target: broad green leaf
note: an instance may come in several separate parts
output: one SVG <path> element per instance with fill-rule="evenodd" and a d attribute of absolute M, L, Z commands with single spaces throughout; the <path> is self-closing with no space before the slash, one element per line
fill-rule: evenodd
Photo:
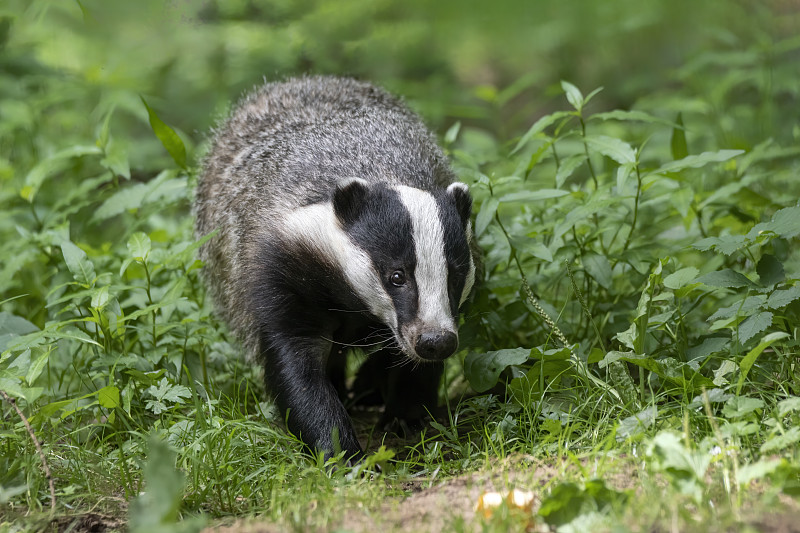
<path fill-rule="evenodd" d="M 583 95 L 580 90 L 574 85 L 566 81 L 562 80 L 561 82 L 561 86 L 565 93 L 568 101 L 577 111 L 581 111 L 584 101 Z"/>
<path fill-rule="evenodd" d="M 173 129 L 163 122 L 152 108 L 147 103 L 143 97 L 141 97 L 142 102 L 145 106 L 148 112 L 150 125 L 157 137 L 178 166 L 183 169 L 187 168 L 186 160 L 187 162 L 186 150 L 183 142 Z"/>
<path fill-rule="evenodd" d="M 744 344 L 750 339 L 770 326 L 773 320 L 773 315 L 771 312 L 763 311 L 751 316 L 739 324 L 738 333 L 739 343 Z"/>
<path fill-rule="evenodd" d="M 74 279 L 79 283 L 83 285 L 89 286 L 93 284 L 96 278 L 95 269 L 93 264 L 84 251 L 69 241 L 63 241 L 61 245 L 62 252 L 69 271 L 73 274 Z"/>
<path fill-rule="evenodd" d="M 691 246 L 701 251 L 714 250 L 727 255 L 734 253 L 748 244 L 744 235 L 726 235 L 718 237 L 710 237 L 702 239 Z"/>
<path fill-rule="evenodd" d="M 747 238 L 754 241 L 761 233 L 770 232 L 779 235 L 786 239 L 792 239 L 800 234 L 800 206 L 795 206 L 782 209 L 775 213 L 770 221 L 757 224 L 748 232 Z"/>
<path fill-rule="evenodd" d="M 743 153 L 743 150 L 722 150 L 715 152 L 704 152 L 698 155 L 688 156 L 679 160 L 667 163 L 649 174 L 658 174 L 672 172 L 677 172 L 689 168 L 699 168 L 711 163 L 726 161 Z"/>
<path fill-rule="evenodd" d="M 793 412 L 800 411 L 800 397 L 794 396 L 778 402 L 778 416 L 782 417 L 787 415 L 788 413 Z"/>
<path fill-rule="evenodd" d="M 678 160 L 685 158 L 689 155 L 682 117 L 682 113 L 680 111 L 676 118 L 676 124 L 673 128 L 671 140 L 671 151 L 673 159 Z"/>
<path fill-rule="evenodd" d="M 120 392 L 117 386 L 109 385 L 98 390 L 98 399 L 100 406 L 111 409 L 120 406 Z"/>
<path fill-rule="evenodd" d="M 4 352 L 12 339 L 35 332 L 39 330 L 36 326 L 24 318 L 17 316 L 5 311 L 0 311 L 0 353 Z"/>
<path fill-rule="evenodd" d="M 594 135 L 585 137 L 586 142 L 590 148 L 612 159 L 621 165 L 626 164 L 635 164 L 636 160 L 636 154 L 633 148 L 627 143 L 619 139 L 602 135 Z"/>
<path fill-rule="evenodd" d="M 581 259 L 583 265 L 587 273 L 602 287 L 606 289 L 610 288 L 612 284 L 612 271 L 610 262 L 606 256 L 592 253 L 586 253 Z"/>
<path fill-rule="evenodd" d="M 136 260 L 145 261 L 147 258 L 151 248 L 151 241 L 148 235 L 142 232 L 135 232 L 130 238 L 127 243 L 127 247 L 131 256 Z"/>
<path fill-rule="evenodd" d="M 534 191 L 520 191 L 502 196 L 499 200 L 500 203 L 525 202 L 529 202 L 560 197 L 568 195 L 570 191 L 559 190 L 561 189 L 541 189 Z"/>
<path fill-rule="evenodd" d="M 721 351 L 726 348 L 730 341 L 729 337 L 707 337 L 699 345 L 692 347 L 687 350 L 687 355 L 690 360 L 697 359 L 704 359 L 713 354 Z"/>
<path fill-rule="evenodd" d="M 756 270 L 759 276 L 761 284 L 766 287 L 772 286 L 784 280 L 785 276 L 784 268 L 781 262 L 771 254 L 764 254 L 759 261 L 757 265 Z"/>
<path fill-rule="evenodd" d="M 800 285 L 795 285 L 788 289 L 778 290 L 771 293 L 766 304 L 769 309 L 781 309 L 800 297 Z"/>
<path fill-rule="evenodd" d="M 784 332 L 774 332 L 765 336 L 758 345 L 749 351 L 742 359 L 739 365 L 741 370 L 741 372 L 736 391 L 737 395 L 741 392 L 745 381 L 748 374 L 758 357 L 768 346 L 777 341 L 789 337 L 789 334 Z"/>
<path fill-rule="evenodd" d="M 102 308 L 108 303 L 109 297 L 109 286 L 103 286 L 95 289 L 92 295 L 91 303 L 91 307 L 98 309 Z"/>
<path fill-rule="evenodd" d="M 736 316 L 743 316 L 745 317 L 753 314 L 753 311 L 758 310 L 765 302 L 767 298 L 763 295 L 756 295 L 754 296 L 750 296 L 741 301 L 737 302 L 730 306 L 719 309 L 710 316 L 708 320 L 711 321 L 728 318 Z"/>
<path fill-rule="evenodd" d="M 665 287 L 675 290 L 683 287 L 694 280 L 697 276 L 699 272 L 697 268 L 693 267 L 687 267 L 680 269 L 664 278 L 663 283 Z"/>
<path fill-rule="evenodd" d="M 729 269 L 723 269 L 723 270 L 712 272 L 703 276 L 699 277 L 696 281 L 712 287 L 723 287 L 734 288 L 747 287 L 756 288 L 755 284 L 742 274 Z"/>
<path fill-rule="evenodd" d="M 752 480 L 762 479 L 773 473 L 781 465 L 782 461 L 781 459 L 762 459 L 757 462 L 745 465 L 739 467 L 736 473 L 736 480 L 739 485 L 748 485 Z"/>
<path fill-rule="evenodd" d="M 794 426 L 787 430 L 785 433 L 771 437 L 760 447 L 760 451 L 765 454 L 774 452 L 791 446 L 794 447 L 800 440 L 800 426 Z"/>
<path fill-rule="evenodd" d="M 512 365 L 519 365 L 524 363 L 530 358 L 531 350 L 526 348 L 516 348 L 480 353 L 469 353 L 464 362 L 464 372 L 472 388 L 478 392 L 484 392 L 496 385 L 503 370 Z"/>
<path fill-rule="evenodd" d="M 727 418 L 740 418 L 758 410 L 763 409 L 765 405 L 763 400 L 757 398 L 753 398 L 742 396 L 734 396 L 727 401 L 723 407 L 722 414 Z"/>
<path fill-rule="evenodd" d="M 658 412 L 657 407 L 654 405 L 648 407 L 632 416 L 622 419 L 619 423 L 616 434 L 617 440 L 622 440 L 636 436 L 643 433 L 646 429 L 654 425 L 657 418 Z"/>

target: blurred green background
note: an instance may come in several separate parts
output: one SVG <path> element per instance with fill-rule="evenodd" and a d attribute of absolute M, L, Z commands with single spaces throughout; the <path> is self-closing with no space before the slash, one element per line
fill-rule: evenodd
<path fill-rule="evenodd" d="M 588 92 L 597 87 L 605 88 L 593 104 L 595 109 L 629 108 L 639 102 L 679 88 L 725 108 L 728 99 L 747 105 L 757 104 L 763 115 L 758 127 L 782 135 L 791 134 L 791 117 L 776 117 L 776 107 L 797 116 L 797 87 L 785 83 L 778 70 L 757 80 L 760 71 L 749 67 L 779 53 L 772 45 L 798 33 L 800 12 L 792 0 L 741 1 L 652 0 L 574 1 L 378 0 L 264 0 L 198 1 L 5 0 L 0 8 L 0 99 L 0 172 L 4 180 L 23 175 L 41 158 L 76 140 L 90 138 L 110 108 L 117 108 L 111 131 L 125 132 L 126 142 L 138 144 L 130 154 L 130 166 L 140 171 L 159 168 L 163 152 L 150 134 L 140 94 L 192 145 L 201 142 L 207 130 L 243 92 L 260 82 L 308 72 L 347 75 L 373 80 L 405 96 L 433 127 L 442 130 L 458 119 L 505 140 L 523 130 L 538 116 L 564 104 L 558 80 L 566 79 Z M 741 131 L 729 124 L 718 124 L 731 146 L 763 137 L 763 131 Z M 755 101 L 751 84 L 769 84 L 770 101 Z M 685 98 L 675 104 L 685 108 Z"/>

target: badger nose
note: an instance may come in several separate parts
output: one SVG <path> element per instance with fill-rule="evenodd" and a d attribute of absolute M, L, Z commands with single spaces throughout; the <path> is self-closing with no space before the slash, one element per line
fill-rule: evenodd
<path fill-rule="evenodd" d="M 458 338 L 455 333 L 443 330 L 422 333 L 416 340 L 415 350 L 419 357 L 430 360 L 442 360 L 448 357 L 454 353 L 458 345 Z"/>

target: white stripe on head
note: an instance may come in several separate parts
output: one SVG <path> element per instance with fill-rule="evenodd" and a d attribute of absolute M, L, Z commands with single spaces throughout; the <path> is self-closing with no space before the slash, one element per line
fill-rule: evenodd
<path fill-rule="evenodd" d="M 398 186 L 396 189 L 411 218 L 416 258 L 415 278 L 418 292 L 418 318 L 428 327 L 436 327 L 449 331 L 455 331 L 456 327 L 450 309 L 448 290 L 448 272 L 444 249 L 444 234 L 436 201 L 432 195 L 422 190 L 405 186 Z"/>
<path fill-rule="evenodd" d="M 284 220 L 286 237 L 293 241 L 302 243 L 334 263 L 340 269 L 349 285 L 367 306 L 370 312 L 396 331 L 397 327 L 397 317 L 392 299 L 386 291 L 367 253 L 353 244 L 342 229 L 330 203 L 311 205 L 293 210 Z"/>

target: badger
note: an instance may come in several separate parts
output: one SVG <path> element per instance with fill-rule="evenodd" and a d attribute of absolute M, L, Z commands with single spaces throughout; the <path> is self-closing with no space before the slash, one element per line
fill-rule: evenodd
<path fill-rule="evenodd" d="M 400 99 L 371 84 L 346 78 L 306 77 L 265 84 L 245 97 L 215 131 L 197 183 L 195 202 L 197 237 L 216 232 L 200 249 L 206 283 L 217 310 L 251 358 L 262 364 L 267 388 L 283 414 L 288 427 L 309 448 L 330 457 L 343 451 L 346 458 L 358 460 L 364 455 L 342 400 L 347 397 L 345 357 L 352 346 L 377 346 L 363 366 L 371 371 L 356 378 L 366 396 L 379 394 L 385 408 L 380 422 L 418 424 L 436 404 L 445 359 L 457 351 L 459 310 L 474 285 L 476 266 L 470 221 L 472 201 L 467 186 L 456 179 L 441 148 L 419 118 Z"/>

